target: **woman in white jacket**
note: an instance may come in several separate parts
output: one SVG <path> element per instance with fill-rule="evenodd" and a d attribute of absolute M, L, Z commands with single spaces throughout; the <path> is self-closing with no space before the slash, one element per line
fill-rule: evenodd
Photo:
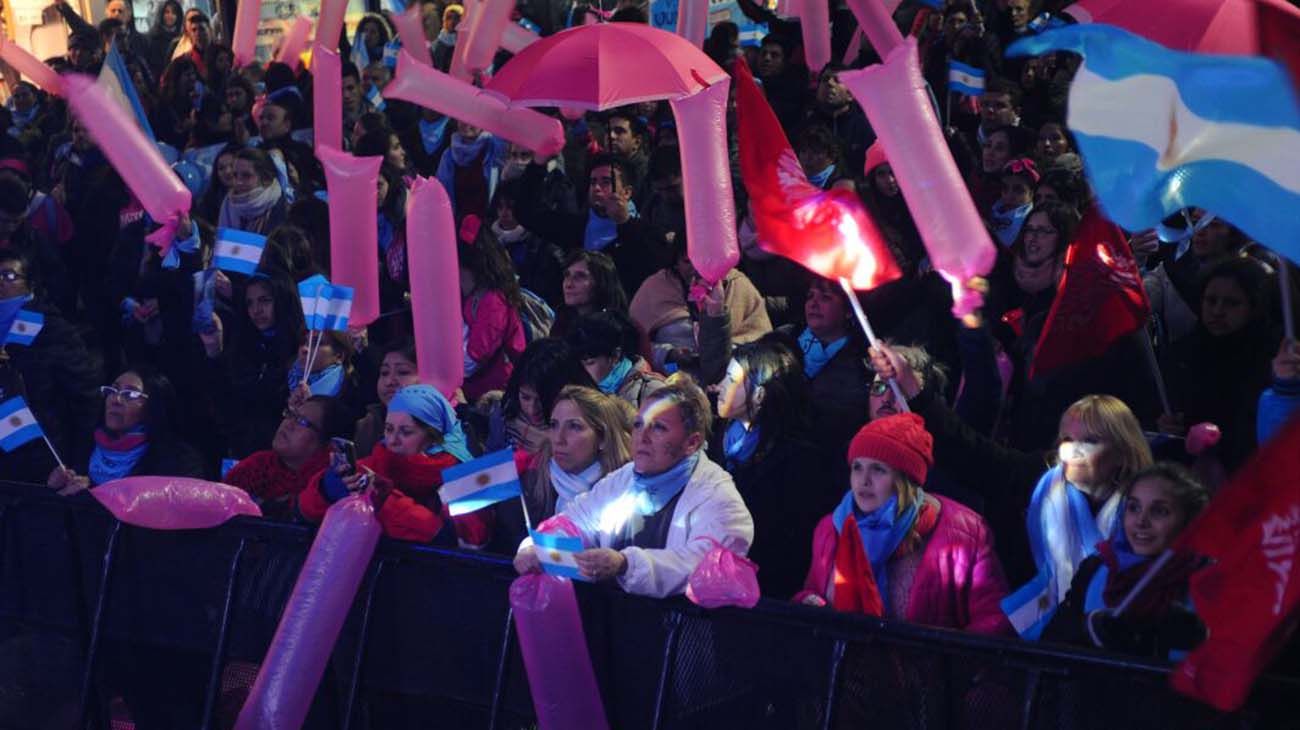
<path fill-rule="evenodd" d="M 574 556 L 584 576 L 594 580 L 615 580 L 628 592 L 660 598 L 682 593 L 693 570 L 716 542 L 743 556 L 753 540 L 753 521 L 729 474 L 702 453 L 712 418 L 706 396 L 689 378 L 673 379 L 669 385 L 647 396 L 633 426 L 633 462 L 604 476 L 590 491 L 575 498 L 565 511 L 541 526 L 576 529 L 587 549 Z M 540 562 L 530 539 L 523 540 L 514 562 L 518 573 L 541 572 Z"/>

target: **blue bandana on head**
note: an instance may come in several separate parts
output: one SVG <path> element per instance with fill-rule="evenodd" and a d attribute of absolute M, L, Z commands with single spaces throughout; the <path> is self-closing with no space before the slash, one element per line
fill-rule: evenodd
<path fill-rule="evenodd" d="M 466 437 L 454 409 L 448 400 L 434 387 L 422 384 L 415 384 L 403 388 L 394 395 L 388 406 L 388 413 L 406 413 L 417 419 L 422 423 L 438 430 L 443 436 L 442 443 L 431 446 L 425 453 L 432 454 L 446 452 L 462 462 L 468 462 L 473 458 L 468 449 Z"/>
<path fill-rule="evenodd" d="M 897 494 L 893 495 L 888 502 L 870 513 L 863 513 L 857 508 L 851 488 L 833 512 L 832 519 L 837 532 L 841 531 L 850 513 L 854 517 L 883 604 L 889 607 L 888 562 L 902 541 L 913 528 L 925 497 L 923 492 L 918 490 L 917 497 L 908 508 L 899 513 Z"/>
<path fill-rule="evenodd" d="M 804 356 L 804 369 L 806 376 L 810 379 L 816 378 L 819 373 L 847 343 L 847 335 L 832 342 L 828 345 L 823 345 L 819 339 L 813 334 L 810 328 L 806 328 L 799 337 L 798 341 Z"/>
<path fill-rule="evenodd" d="M 733 420 L 725 434 L 723 446 L 726 459 L 726 466 L 729 471 L 734 470 L 738 465 L 747 463 L 752 459 L 760 439 L 759 429 L 756 424 L 747 429 L 741 421 Z"/>
<path fill-rule="evenodd" d="M 700 452 L 698 450 L 661 474 L 647 476 L 633 470 L 633 493 L 638 512 L 644 516 L 650 516 L 660 511 L 679 493 L 683 490 L 693 473 L 700 459 Z"/>
<path fill-rule="evenodd" d="M 623 382 L 632 368 L 632 362 L 627 358 L 621 358 L 618 362 L 604 378 L 598 384 L 599 389 L 604 393 L 608 395 L 613 395 L 617 393 L 619 387 Z"/>

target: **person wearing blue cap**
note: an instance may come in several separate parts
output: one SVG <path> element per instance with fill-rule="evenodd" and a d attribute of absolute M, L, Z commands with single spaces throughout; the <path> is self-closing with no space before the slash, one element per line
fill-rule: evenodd
<path fill-rule="evenodd" d="M 369 493 L 385 535 L 404 540 L 450 544 L 457 540 L 462 547 L 477 548 L 489 542 L 494 519 L 489 508 L 452 518 L 438 494 L 445 468 L 472 460 L 464 432 L 451 404 L 435 387 L 415 383 L 399 390 L 388 404 L 383 440 L 375 445 L 370 455 L 358 461 L 355 470 L 348 463 L 337 463 L 317 474 L 299 497 L 299 512 L 309 521 L 320 522 L 329 506 L 347 495 L 370 487 Z"/>

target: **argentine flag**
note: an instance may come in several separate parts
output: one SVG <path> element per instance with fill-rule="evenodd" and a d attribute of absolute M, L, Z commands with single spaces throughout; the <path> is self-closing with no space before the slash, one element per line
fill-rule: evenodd
<path fill-rule="evenodd" d="M 299 294 L 307 330 L 322 330 L 330 304 L 330 299 L 332 287 L 324 276 L 317 274 L 298 283 Z"/>
<path fill-rule="evenodd" d="M 370 83 L 365 94 L 366 101 L 377 111 L 382 111 L 386 108 L 386 103 L 377 85 Z"/>
<path fill-rule="evenodd" d="M 959 93 L 968 96 L 980 96 L 984 93 L 986 73 L 981 69 L 964 64 L 954 60 L 949 60 L 948 83 L 949 92 Z"/>
<path fill-rule="evenodd" d="M 581 573 L 573 555 L 584 550 L 581 538 L 545 533 L 532 530 L 530 534 L 536 553 L 540 560 L 543 570 L 548 574 L 568 579 L 587 580 Z"/>
<path fill-rule="evenodd" d="M 27 346 L 32 345 L 44 324 L 44 314 L 23 310 L 19 310 L 8 331 L 4 340 L 5 345 L 13 344 Z"/>
<path fill-rule="evenodd" d="M 140 100 L 130 73 L 117 49 L 117 43 L 112 43 L 105 55 L 101 70 L 97 81 L 119 105 L 132 114 L 145 135 L 152 141 L 156 141 L 156 137 Z"/>
<path fill-rule="evenodd" d="M 447 505 L 452 516 L 457 516 L 478 510 L 499 502 L 520 496 L 522 492 L 512 448 L 507 448 L 468 462 L 450 467 L 443 471 L 444 484 L 439 491 L 442 501 Z"/>
<path fill-rule="evenodd" d="M 16 397 L 0 403 L 0 449 L 10 452 L 35 439 L 42 437 L 43 433 L 38 423 L 22 397 Z"/>
<path fill-rule="evenodd" d="M 214 264 L 218 269 L 250 275 L 256 272 L 266 243 L 266 237 L 257 234 L 230 228 L 218 228 L 214 254 Z"/>
<path fill-rule="evenodd" d="M 1166 217 L 1187 207 L 1200 207 L 1220 216 L 1263 244 L 1300 262 L 1300 135 L 1300 109 L 1284 69 L 1265 58 L 1207 55 L 1176 52 L 1112 26 L 1075 24 L 1018 41 L 1008 48 L 1008 57 L 1071 51 L 1085 56 L 1070 89 L 1068 125 L 1078 141 L 1089 178 L 1108 217 L 1130 231 L 1155 227 Z"/>
<path fill-rule="evenodd" d="M 341 285 L 331 285 L 330 295 L 324 313 L 322 328 L 330 330 L 343 330 L 347 329 L 354 296 L 354 288 Z"/>

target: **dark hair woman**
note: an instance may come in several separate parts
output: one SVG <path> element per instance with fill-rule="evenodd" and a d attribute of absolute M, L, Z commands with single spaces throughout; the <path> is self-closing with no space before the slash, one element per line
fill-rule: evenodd
<path fill-rule="evenodd" d="M 557 308 L 551 335 L 557 337 L 566 337 L 582 315 L 608 310 L 626 314 L 630 302 L 623 288 L 614 261 L 607 255 L 597 251 L 578 250 L 570 253 L 564 261 L 562 285 L 563 305 Z"/>
<path fill-rule="evenodd" d="M 567 385 L 580 385 L 594 388 L 595 384 L 565 341 L 551 337 L 536 340 L 528 345 L 519 359 L 506 386 L 501 400 L 489 414 L 489 433 L 484 447 L 490 451 L 513 445 L 534 454 L 541 446 L 546 437 L 545 430 L 551 415 L 551 410 L 560 390 Z"/>
<path fill-rule="evenodd" d="M 358 453 L 370 453 L 374 446 L 383 440 L 384 425 L 388 404 L 401 388 L 418 383 L 417 355 L 414 340 L 404 339 L 384 348 L 376 385 L 377 402 L 366 404 L 364 414 L 356 423 L 353 437 Z"/>
<path fill-rule="evenodd" d="M 288 201 L 281 186 L 275 165 L 270 156 L 260 149 L 246 148 L 238 151 L 235 155 L 231 186 L 221 205 L 217 222 L 218 227 L 235 229 L 265 235 L 285 220 L 287 215 Z"/>
<path fill-rule="evenodd" d="M 170 63 L 162 76 L 160 102 L 155 108 L 151 120 L 151 126 L 159 140 L 179 149 L 185 148 L 193 126 L 191 115 L 197 108 L 202 97 L 200 72 L 197 65 L 188 58 L 178 58 Z"/>
<path fill-rule="evenodd" d="M 522 304 L 522 295 L 509 258 L 502 247 L 491 238 L 490 232 L 483 230 L 474 243 L 461 242 L 458 248 L 463 320 L 466 328 L 464 393 L 471 402 L 489 391 L 503 388 L 526 345 L 523 325 L 519 314 Z"/>
<path fill-rule="evenodd" d="M 173 42 L 180 36 L 182 29 L 183 10 L 181 4 L 175 0 L 166 0 L 158 8 L 153 22 L 147 34 L 149 49 L 148 63 L 151 71 L 155 77 L 159 76 L 166 65 L 168 52 Z"/>
<path fill-rule="evenodd" d="M 637 354 L 638 334 L 635 326 L 627 315 L 612 311 L 601 311 L 583 316 L 568 335 L 568 342 L 601 392 L 619 397 L 628 402 L 633 409 L 639 409 L 645 398 L 663 385 L 663 378 L 651 371 L 648 364 Z"/>
<path fill-rule="evenodd" d="M 223 202 L 234 184 L 234 171 L 236 154 L 244 147 L 236 144 L 230 144 L 222 148 L 215 157 L 207 188 L 202 197 L 198 202 L 196 215 L 207 221 L 218 221 Z"/>

